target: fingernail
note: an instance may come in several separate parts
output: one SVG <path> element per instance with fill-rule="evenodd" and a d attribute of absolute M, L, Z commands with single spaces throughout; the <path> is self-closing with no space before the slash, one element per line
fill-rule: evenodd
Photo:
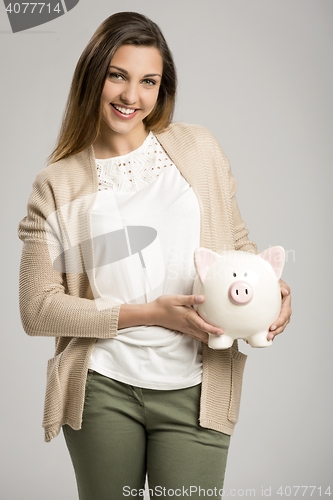
<path fill-rule="evenodd" d="M 269 334 L 268 336 L 268 340 L 273 340 L 274 339 L 274 335 L 273 334 Z"/>
<path fill-rule="evenodd" d="M 202 302 L 204 299 L 205 298 L 201 295 L 196 296 L 196 299 L 195 299 L 197 303 Z"/>
<path fill-rule="evenodd" d="M 272 331 L 274 331 L 277 327 L 278 326 L 274 325 L 269 329 Z"/>
<path fill-rule="evenodd" d="M 219 335 L 223 335 L 225 333 L 221 330 L 220 330 L 216 332 L 218 336 Z"/>
<path fill-rule="evenodd" d="M 287 294 L 288 296 L 289 292 L 287 289 L 283 289 L 286 294 Z"/>

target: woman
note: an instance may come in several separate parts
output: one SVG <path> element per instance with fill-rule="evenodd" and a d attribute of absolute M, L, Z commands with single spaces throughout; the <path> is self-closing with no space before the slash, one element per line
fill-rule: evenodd
<path fill-rule="evenodd" d="M 191 306 L 205 297 L 191 295 L 194 274 L 193 251 L 201 245 L 215 251 L 230 249 L 257 252 L 239 212 L 235 195 L 237 185 L 226 157 L 212 134 L 202 127 L 183 124 L 171 124 L 176 90 L 176 74 L 171 53 L 158 26 L 141 14 L 126 12 L 112 15 L 101 24 L 83 52 L 77 65 L 57 146 L 50 157 L 52 162 L 36 176 L 26 213 L 17 230 L 23 245 L 20 273 L 20 310 L 23 327 L 28 335 L 55 336 L 55 356 L 48 361 L 43 427 L 47 443 L 63 431 L 75 470 L 80 500 L 103 500 L 142 495 L 147 472 L 151 496 L 172 496 L 200 498 L 205 494 L 215 499 L 221 496 L 230 437 L 238 417 L 242 377 L 246 356 L 239 351 L 236 340 L 230 349 L 216 351 L 208 348 L 208 333 L 219 335 L 224 333 L 203 320 Z M 280 315 L 268 335 L 269 340 L 283 331 L 291 316 L 289 287 L 281 281 L 283 303 Z"/>

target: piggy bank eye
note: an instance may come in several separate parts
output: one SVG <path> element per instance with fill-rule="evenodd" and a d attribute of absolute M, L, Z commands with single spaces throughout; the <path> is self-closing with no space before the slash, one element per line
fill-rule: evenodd
<path fill-rule="evenodd" d="M 246 271 L 244 274 L 244 277 L 248 277 L 246 276 L 248 275 Z"/>
<path fill-rule="evenodd" d="M 236 273 L 234 271 L 233 276 L 234 277 L 236 277 Z"/>

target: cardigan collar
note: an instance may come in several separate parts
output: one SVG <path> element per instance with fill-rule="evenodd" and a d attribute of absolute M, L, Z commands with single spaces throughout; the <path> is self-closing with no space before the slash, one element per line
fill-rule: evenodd
<path fill-rule="evenodd" d="M 177 154 L 174 140 L 177 134 L 177 129 L 183 125 L 178 123 L 173 123 L 164 131 L 160 133 L 153 133 L 171 160 L 176 166 L 182 175 L 191 187 L 194 182 L 194 178 L 190 175 L 190 171 L 186 167 L 186 160 L 181 155 Z M 93 181 L 93 191 L 98 191 L 98 177 L 96 167 L 96 159 L 93 147 L 91 144 L 85 151 L 88 155 Z"/>

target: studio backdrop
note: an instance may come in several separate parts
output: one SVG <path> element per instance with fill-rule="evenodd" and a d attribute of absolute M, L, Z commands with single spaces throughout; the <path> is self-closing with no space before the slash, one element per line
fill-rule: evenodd
<path fill-rule="evenodd" d="M 239 420 L 232 436 L 224 487 L 228 497 L 327 498 L 333 493 L 332 474 L 332 329 L 330 316 L 332 297 L 332 260 L 331 201 L 332 173 L 333 3 L 329 0 L 171 0 L 167 2 L 123 0 L 71 1 L 53 2 L 40 18 L 22 11 L 22 2 L 0 4 L 1 98 L 1 331 L 1 399 L 1 498 L 5 500 L 74 500 L 78 498 L 73 468 L 62 433 L 50 443 L 44 443 L 42 424 L 46 377 L 46 362 L 54 353 L 54 339 L 27 336 L 21 325 L 18 301 L 19 267 L 22 245 L 17 236 L 18 223 L 26 215 L 27 203 L 36 174 L 47 166 L 46 159 L 55 146 L 75 66 L 90 37 L 105 18 L 118 11 L 136 11 L 148 16 L 160 26 L 173 54 L 178 72 L 179 84 L 174 121 L 202 125 L 214 134 L 230 161 L 232 172 L 238 183 L 237 198 L 242 217 L 260 251 L 279 244 L 286 249 L 286 261 L 282 277 L 292 290 L 292 319 L 285 331 L 266 349 L 256 349 L 239 340 L 240 351 L 248 355 L 244 376 Z"/>

